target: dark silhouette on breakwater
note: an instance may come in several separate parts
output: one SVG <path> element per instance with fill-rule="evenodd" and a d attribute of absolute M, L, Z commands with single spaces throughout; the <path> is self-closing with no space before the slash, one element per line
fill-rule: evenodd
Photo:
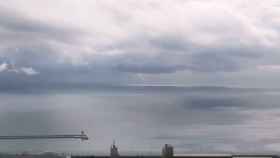
<path fill-rule="evenodd" d="M 76 155 L 72 155 L 71 158 L 280 158 L 280 156 L 276 155 L 262 154 L 192 154 L 178 155 L 174 154 L 174 149 L 172 145 L 168 144 L 166 144 L 163 146 L 161 155 L 156 156 L 152 155 L 139 155 L 135 156 L 121 155 L 119 153 L 118 148 L 115 144 L 115 140 L 114 142 L 110 149 L 110 156 L 100 156 L 90 155 L 84 156 Z"/>

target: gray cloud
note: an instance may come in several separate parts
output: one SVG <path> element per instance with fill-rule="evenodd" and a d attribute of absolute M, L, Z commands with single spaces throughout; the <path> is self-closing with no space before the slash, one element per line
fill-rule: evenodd
<path fill-rule="evenodd" d="M 30 43 L 47 42 L 49 42 L 45 40 L 53 40 L 57 42 L 65 42 L 70 43 L 75 41 L 75 37 L 77 37 L 78 30 L 73 28 L 67 28 L 55 25 L 56 24 L 50 24 L 43 22 L 39 20 L 36 20 L 24 15 L 24 14 L 1 7 L 0 16 L 0 32 L 2 36 L 0 40 L 6 44 L 15 43 L 22 45 Z M 83 32 L 78 32 L 81 33 Z"/>
<path fill-rule="evenodd" d="M 117 70 L 124 72 L 139 73 L 149 74 L 166 73 L 173 73 L 180 70 L 184 70 L 185 68 L 185 66 L 171 66 L 161 65 L 157 65 L 151 66 L 153 65 L 146 65 L 140 66 L 142 65 L 138 65 L 130 64 L 132 65 L 126 64 L 121 64 L 117 66 Z"/>
<path fill-rule="evenodd" d="M 63 11 L 53 7 L 47 8 L 51 10 L 38 15 L 37 11 L 45 5 L 36 2 L 32 3 L 20 4 L 15 1 L 8 5 L 2 4 L 0 15 L 0 31 L 1 37 L 0 62 L 12 62 L 20 67 L 31 68 L 35 70 L 40 70 L 40 75 L 30 81 L 51 81 L 62 82 L 70 80 L 77 82 L 101 81 L 121 83 L 130 82 L 143 82 L 137 75 L 141 74 L 153 76 L 160 81 L 173 83 L 191 73 L 196 76 L 205 75 L 206 79 L 212 77 L 216 74 L 234 74 L 239 83 L 243 82 L 240 76 L 245 75 L 248 70 L 260 76 L 258 69 L 259 65 L 272 63 L 277 64 L 274 59 L 277 57 L 279 33 L 275 26 L 279 26 L 277 22 L 272 20 L 267 23 L 263 19 L 269 15 L 273 18 L 278 16 L 277 8 L 272 7 L 270 12 L 264 11 L 260 8 L 254 9 L 248 4 L 243 5 L 247 7 L 240 7 L 241 1 L 237 1 L 230 5 L 218 0 L 211 3 L 199 1 L 147 2 L 120 3 L 117 9 L 113 1 L 99 2 L 84 1 L 80 6 L 73 5 L 72 1 L 66 3 L 61 2 L 64 7 Z M 25 72 L 35 74 L 31 69 L 25 69 Z M 266 2 L 264 6 L 270 7 L 272 3 Z M 92 10 L 85 10 L 86 6 L 92 6 Z M 119 76 L 110 80 L 108 76 Z M 149 82 L 151 77 L 146 77 L 145 81 Z M 198 81 L 193 81 L 197 84 L 206 84 Z M 51 1 L 49 5 L 53 5 L 57 2 Z M 1 76 L 2 81 L 8 78 Z M 254 20 L 255 16 L 262 17 Z M 67 77 L 60 77 L 61 73 Z M 175 4 L 171 9 L 170 4 Z M 247 16 L 246 12 L 252 12 Z M 87 15 L 92 15 L 91 19 Z"/>
<path fill-rule="evenodd" d="M 240 69 L 240 65 L 238 59 L 234 59 L 234 58 L 227 55 L 216 53 L 209 53 L 205 52 L 207 53 L 202 53 L 194 54 L 192 60 L 192 64 L 190 68 L 192 71 L 207 72 L 226 72 L 239 71 Z"/>

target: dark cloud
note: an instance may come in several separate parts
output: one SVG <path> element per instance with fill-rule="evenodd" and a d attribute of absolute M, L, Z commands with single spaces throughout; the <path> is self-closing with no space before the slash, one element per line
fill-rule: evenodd
<path fill-rule="evenodd" d="M 251 66 L 253 66 L 246 62 L 260 59 L 264 56 L 264 52 L 273 51 L 269 48 L 256 46 L 253 47 L 240 44 L 238 45 L 232 45 L 206 46 L 202 46 L 194 43 L 187 37 L 174 33 L 173 35 L 168 34 L 168 33 L 155 38 L 148 33 L 137 36 L 132 39 L 127 39 L 105 49 L 114 49 L 121 50 L 122 54 L 117 57 L 108 56 L 111 65 L 118 70 L 123 72 L 151 74 L 168 73 L 173 73 L 179 71 L 186 71 L 205 73 L 211 73 L 220 72 L 224 73 L 241 71 Z"/>
<path fill-rule="evenodd" d="M 228 48 L 206 48 L 188 47 L 184 48 L 180 46 L 176 47 L 172 46 L 173 50 L 169 50 L 172 48 L 165 49 L 166 46 L 156 47 L 159 45 L 153 45 L 153 47 L 159 48 L 162 53 L 159 53 L 153 57 L 145 57 L 145 53 L 142 57 L 136 56 L 123 56 L 121 60 L 115 61 L 117 65 L 116 69 L 120 71 L 134 73 L 147 73 L 151 74 L 164 73 L 173 73 L 179 71 L 184 71 L 186 70 L 194 72 L 212 73 L 213 72 L 236 72 L 248 67 L 248 64 L 242 62 L 245 60 L 252 60 L 262 58 L 261 51 L 253 49 L 244 49 L 240 48 L 236 49 Z"/>
<path fill-rule="evenodd" d="M 177 71 L 184 70 L 186 69 L 186 66 L 180 65 L 173 65 L 167 66 L 169 65 L 151 64 L 146 64 L 144 63 L 143 65 L 135 64 L 121 64 L 117 65 L 116 69 L 119 71 L 124 72 L 137 73 L 152 74 L 169 73 L 173 73 Z"/>
<path fill-rule="evenodd" d="M 163 35 L 156 38 L 150 37 L 148 37 L 147 41 L 152 45 L 161 49 L 162 50 L 174 52 L 179 51 L 179 52 L 182 51 L 186 53 L 190 50 L 194 48 L 196 46 L 192 42 L 186 39 L 187 38 L 183 36 L 178 34 L 169 35 L 167 34 L 168 35 Z"/>
<path fill-rule="evenodd" d="M 212 110 L 218 110 L 219 108 L 223 109 L 224 108 L 246 108 L 246 102 L 244 99 L 243 101 L 241 97 L 238 97 L 238 99 L 235 97 L 222 97 L 218 98 L 214 97 L 191 97 L 193 98 L 186 99 L 184 105 L 185 108 L 187 109 L 191 108 L 195 109 Z"/>
<path fill-rule="evenodd" d="M 29 18 L 18 12 L 6 9 L 1 7 L 0 16 L 0 31 L 1 35 L 2 35 L 0 40 L 4 42 L 21 42 L 18 44 L 24 44 L 24 42 L 29 43 L 37 43 L 40 41 L 49 42 L 45 40 L 53 40 L 58 42 L 62 42 L 71 43 L 75 41 L 79 32 L 80 35 L 82 32 L 77 30 L 77 29 L 58 26 L 54 24 L 50 24 L 37 20 L 30 18 Z M 44 43 L 42 44 L 46 44 L 48 43 Z"/>
<path fill-rule="evenodd" d="M 230 72 L 239 71 L 240 69 L 240 64 L 238 60 L 239 59 L 235 59 L 232 57 L 222 53 L 209 53 L 205 52 L 207 53 L 201 53 L 193 54 L 192 58 L 192 62 L 190 67 L 189 67 L 191 71 L 206 72 Z"/>

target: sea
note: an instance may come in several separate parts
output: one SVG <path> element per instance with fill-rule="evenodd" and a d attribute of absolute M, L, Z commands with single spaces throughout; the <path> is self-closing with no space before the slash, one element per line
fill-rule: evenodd
<path fill-rule="evenodd" d="M 278 153 L 280 149 L 280 90 L 258 89 L 226 88 L 222 87 L 187 87 L 165 86 L 124 86 L 120 87 L 100 87 L 41 90 L 11 91 L 0 91 L 0 135 L 32 135 L 65 134 L 79 134 L 83 130 L 90 139 L 86 141 L 68 139 L 60 140 L 0 140 L 0 152 L 17 153 L 27 152 L 32 153 L 53 152 L 62 153 L 108 155 L 110 147 L 115 140 L 121 154 L 147 155 L 152 154 L 159 155 L 164 144 L 171 144 L 177 154 L 192 153 Z"/>

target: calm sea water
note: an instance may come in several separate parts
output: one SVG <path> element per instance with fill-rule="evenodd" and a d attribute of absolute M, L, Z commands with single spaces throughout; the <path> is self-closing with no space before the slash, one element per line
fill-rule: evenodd
<path fill-rule="evenodd" d="M 148 91 L 105 91 L 90 90 L 80 91 L 66 91 L 35 93 L 0 93 L 0 135 L 58 134 L 78 134 L 83 129 L 90 138 L 90 141 L 70 140 L 48 140 L 0 141 L 0 152 L 44 152 L 48 151 L 57 152 L 108 154 L 111 143 L 115 140 L 120 149 L 121 153 L 155 153 L 160 153 L 163 144 L 168 143 L 174 145 L 176 153 L 243 152 L 280 152 L 280 92 L 245 92 L 241 91 L 229 92 L 207 90 L 203 91 L 174 92 Z"/>

